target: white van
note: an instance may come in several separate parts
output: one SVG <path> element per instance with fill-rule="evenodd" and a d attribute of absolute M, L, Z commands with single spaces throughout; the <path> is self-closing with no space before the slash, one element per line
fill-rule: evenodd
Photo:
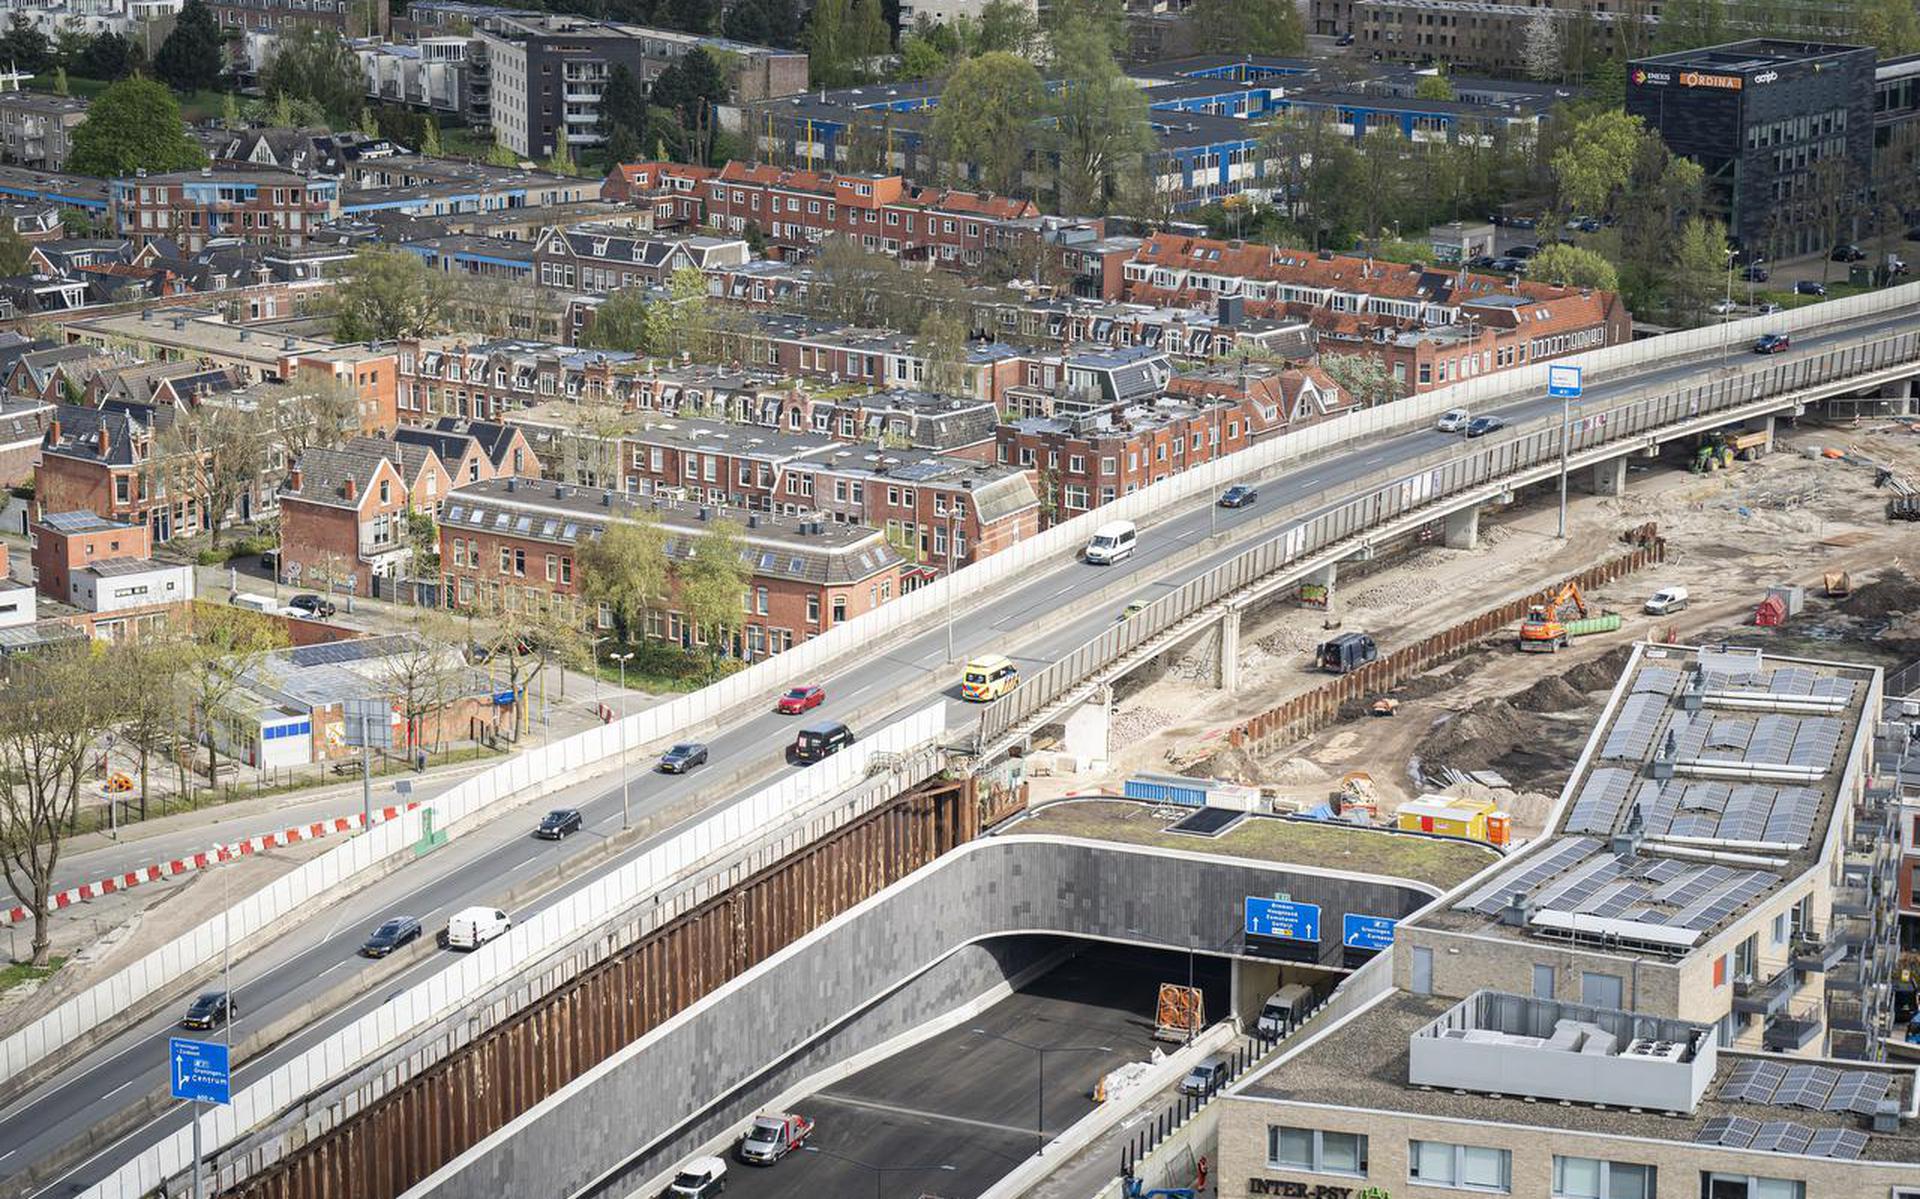
<path fill-rule="evenodd" d="M 462 910 L 450 919 L 447 932 L 447 946 L 454 949 L 476 949 L 487 942 L 507 932 L 511 926 L 511 920 L 503 911 L 482 907 L 473 907 Z"/>
<path fill-rule="evenodd" d="M 1664 615 L 1674 613 L 1686 608 L 1690 602 L 1688 590 L 1684 587 L 1670 586 L 1658 589 L 1644 604 L 1644 612 L 1653 615 Z"/>
<path fill-rule="evenodd" d="M 1116 521 L 1103 525 L 1097 529 L 1084 551 L 1085 560 L 1090 563 L 1104 565 L 1112 564 L 1131 555 L 1135 548 L 1137 537 L 1135 525 L 1127 521 Z"/>
<path fill-rule="evenodd" d="M 1299 1026 L 1313 1009 L 1315 998 L 1313 988 L 1303 984 L 1292 984 L 1281 988 L 1267 998 L 1255 1023 L 1258 1034 L 1267 1039 L 1277 1039 Z"/>
<path fill-rule="evenodd" d="M 233 605 L 247 610 L 270 615 L 284 615 L 283 607 L 273 598 L 252 593 L 236 592 L 230 598 L 229 602 Z"/>

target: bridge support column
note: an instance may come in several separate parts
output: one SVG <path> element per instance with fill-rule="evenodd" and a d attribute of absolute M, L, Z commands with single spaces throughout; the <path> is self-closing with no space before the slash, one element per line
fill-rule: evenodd
<path fill-rule="evenodd" d="M 1447 548 L 1462 549 L 1477 549 L 1479 516 L 1479 508 L 1468 508 L 1445 516 L 1444 543 Z"/>
<path fill-rule="evenodd" d="M 1624 494 L 1626 488 L 1628 468 L 1628 458 L 1622 457 L 1596 463 L 1592 468 L 1592 490 L 1594 494 L 1604 496 L 1616 496 Z"/>
<path fill-rule="evenodd" d="M 1331 609 L 1337 575 L 1337 563 L 1330 563 L 1302 580 L 1299 586 L 1298 594 L 1301 607 L 1315 609 Z"/>
<path fill-rule="evenodd" d="M 1239 609 L 1229 608 L 1224 614 L 1218 627 L 1217 682 L 1218 688 L 1229 693 L 1237 691 L 1240 671 L 1239 656 L 1242 613 Z"/>
<path fill-rule="evenodd" d="M 1747 422 L 1750 432 L 1764 432 L 1766 438 L 1761 448 L 1762 452 L 1769 454 L 1775 450 L 1776 417 L 1771 414 Z"/>
<path fill-rule="evenodd" d="M 1110 688 L 1101 687 L 1085 702 L 1068 714 L 1064 721 L 1063 748 L 1086 768 L 1102 768 L 1109 760 L 1112 694 Z"/>
<path fill-rule="evenodd" d="M 1913 415 L 1920 411 L 1914 401 L 1915 379 L 1904 379 L 1883 385 L 1880 389 L 1880 397 L 1886 401 L 1886 408 L 1890 415 Z"/>

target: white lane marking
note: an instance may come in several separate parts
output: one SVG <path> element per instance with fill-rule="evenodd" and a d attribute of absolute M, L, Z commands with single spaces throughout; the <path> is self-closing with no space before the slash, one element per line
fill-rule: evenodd
<path fill-rule="evenodd" d="M 129 1080 L 107 1092 L 102 1098 L 110 1098 L 131 1086 L 137 1079 L 129 1079 Z"/>
<path fill-rule="evenodd" d="M 1010 1133 L 1025 1137 L 1031 1137 L 1035 1130 L 1029 1127 L 1018 1127 L 953 1115 L 852 1098 L 832 1091 L 819 1092 L 821 1098 L 851 1107 L 885 1113 L 902 1115 Z"/>

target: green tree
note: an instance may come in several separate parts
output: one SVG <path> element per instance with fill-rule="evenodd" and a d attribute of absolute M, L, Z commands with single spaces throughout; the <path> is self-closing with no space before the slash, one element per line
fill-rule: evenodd
<path fill-rule="evenodd" d="M 1731 5 L 1724 0 L 1665 0 L 1661 7 L 1656 32 L 1656 47 L 1662 51 L 1678 51 L 1719 44 L 1733 40 L 1735 33 L 1732 21 Z"/>
<path fill-rule="evenodd" d="M 610 172 L 617 165 L 639 160 L 642 152 L 635 131 L 624 125 L 616 125 L 607 142 L 608 168 Z"/>
<path fill-rule="evenodd" d="M 1004 195 L 1020 190 L 1027 149 L 1048 100 L 1043 81 L 1032 65 L 1011 53 L 996 50 L 962 62 L 946 82 L 933 114 L 932 135 L 939 163 L 974 165 L 978 186 Z"/>
<path fill-rule="evenodd" d="M 1528 277 L 1534 281 L 1616 292 L 1619 288 L 1619 274 L 1613 264 L 1596 251 L 1562 242 L 1542 247 L 1529 263 Z"/>
<path fill-rule="evenodd" d="M 606 607 L 622 640 L 631 643 L 644 633 L 646 613 L 658 608 L 669 592 L 670 574 L 665 535 L 658 523 L 643 512 L 611 522 L 601 536 L 582 541 L 576 551 L 582 595 L 590 602 Z"/>
<path fill-rule="evenodd" d="M 1210 53 L 1287 55 L 1303 53 L 1306 47 L 1305 32 L 1300 8 L 1290 0 L 1196 0 L 1187 11 L 1187 20 L 1194 35 L 1196 47 Z"/>
<path fill-rule="evenodd" d="M 694 541 L 691 555 L 675 563 L 678 603 L 684 617 L 704 638 L 715 667 L 741 626 L 747 589 L 753 571 L 744 559 L 745 548 L 744 530 L 733 520 L 721 520 L 710 523 Z"/>
<path fill-rule="evenodd" d="M 1729 261 L 1725 227 L 1721 222 L 1708 218 L 1694 217 L 1687 220 L 1681 230 L 1675 247 L 1669 297 L 1674 311 L 1696 325 L 1705 321 L 1709 304 L 1724 292 Z"/>
<path fill-rule="evenodd" d="M 39 74 L 53 66 L 55 61 L 53 50 L 48 38 L 21 13 L 16 12 L 11 15 L 6 33 L 0 35 L 0 56 L 6 57 L 13 68 L 28 74 Z"/>
<path fill-rule="evenodd" d="M 15 229 L 11 219 L 0 219 L 0 277 L 13 277 L 28 274 L 28 258 L 32 247 Z"/>
<path fill-rule="evenodd" d="M 616 129 L 623 127 L 636 137 L 640 131 L 646 128 L 648 104 L 646 94 L 629 68 L 624 64 L 616 64 L 611 71 L 600 99 L 598 129 L 603 136 L 612 137 Z M 623 160 L 616 156 L 615 161 Z"/>
<path fill-rule="evenodd" d="M 969 334 L 968 323 L 961 309 L 955 304 L 928 309 L 918 326 L 915 347 L 927 362 L 925 385 L 928 390 L 943 395 L 967 395 Z"/>
<path fill-rule="evenodd" d="M 566 176 L 575 176 L 578 172 L 571 150 L 564 123 L 555 130 L 555 148 L 543 166 L 547 171 L 554 174 Z"/>
<path fill-rule="evenodd" d="M 1855 16 L 1858 28 L 1857 39 L 1875 47 L 1881 60 L 1920 52 L 1920 9 L 1913 0 L 1855 0 Z"/>
<path fill-rule="evenodd" d="M 974 47 L 976 54 L 1000 51 L 1021 55 L 1030 55 L 1038 30 L 1032 12 L 1016 0 L 989 0 L 982 8 L 977 24 L 978 28 Z"/>
<path fill-rule="evenodd" d="M 417 148 L 422 155 L 433 157 L 441 156 L 444 152 L 438 130 L 437 118 L 429 115 L 425 121 L 423 133 Z"/>
<path fill-rule="evenodd" d="M 1455 89 L 1445 74 L 1441 73 L 1433 75 L 1423 75 L 1416 86 L 1415 97 L 1422 100 L 1452 101 L 1456 99 Z"/>
<path fill-rule="evenodd" d="M 505 167 L 516 167 L 521 160 L 520 156 L 504 143 L 496 141 L 489 148 L 484 160 L 490 165 Z"/>
<path fill-rule="evenodd" d="M 1405 393 L 1404 386 L 1393 378 L 1383 360 L 1373 356 L 1357 354 L 1330 354 L 1321 356 L 1318 364 L 1343 390 L 1369 408 L 1401 398 Z"/>
<path fill-rule="evenodd" d="M 159 80 L 180 91 L 193 91 L 215 87 L 223 69 L 222 39 L 214 17 L 205 0 L 187 0 L 176 17 L 175 26 L 154 57 L 154 71 Z"/>
<path fill-rule="evenodd" d="M 705 159 L 717 123 L 714 118 L 715 107 L 726 102 L 729 87 L 717 61 L 703 48 L 696 48 L 666 68 L 653 82 L 648 98 L 654 110 L 670 114 L 688 145 L 690 158 Z"/>
<path fill-rule="evenodd" d="M 56 67 L 53 90 L 56 95 L 63 96 L 69 95 L 69 84 L 65 66 Z"/>
<path fill-rule="evenodd" d="M 722 32 L 727 37 L 752 44 L 794 48 L 801 23 L 793 0 L 740 0 L 728 7 L 722 20 Z"/>
<path fill-rule="evenodd" d="M 947 58 L 931 39 L 910 34 L 901 41 L 901 63 L 897 73 L 898 78 L 904 80 L 915 80 L 931 78 L 942 74 L 947 68 Z"/>
<path fill-rule="evenodd" d="M 1043 10 L 1042 25 L 1050 40 L 1056 39 L 1064 31 L 1084 31 L 1092 33 L 1116 51 L 1127 45 L 1125 0 L 1054 0 Z"/>
<path fill-rule="evenodd" d="M 83 78 L 110 82 L 125 78 L 132 71 L 132 47 L 126 38 L 110 31 L 94 36 L 74 61 L 74 71 Z"/>
<path fill-rule="evenodd" d="M 876 63 L 890 52 L 892 45 L 891 30 L 883 10 L 882 0 L 853 0 L 850 21 L 850 30 L 855 56 L 862 74 L 867 75 Z"/>
<path fill-rule="evenodd" d="M 430 269 L 419 256 L 402 249 L 368 246 L 357 251 L 343 280 L 331 291 L 330 300 L 335 336 L 344 343 L 428 336 L 442 330 L 454 301 L 453 283 L 444 273 Z"/>
<path fill-rule="evenodd" d="M 1549 162 L 1563 212 L 1603 213 L 1610 210 L 1615 196 L 1628 185 L 1645 138 L 1659 138 L 1645 129 L 1642 119 L 1617 110 L 1605 110 L 1575 124 L 1566 143 L 1554 151 Z"/>
<path fill-rule="evenodd" d="M 92 101 L 86 117 L 73 133 L 67 168 L 79 173 L 109 177 L 129 176 L 141 169 L 157 172 L 191 169 L 205 164 L 208 158 L 197 142 L 187 135 L 177 101 L 164 85 L 135 77 L 114 83 Z"/>
<path fill-rule="evenodd" d="M 223 128 L 229 131 L 235 131 L 241 128 L 241 116 L 237 96 L 231 92 L 223 93 L 221 124 Z"/>
<path fill-rule="evenodd" d="M 259 79 L 263 92 L 311 101 L 327 114 L 336 127 L 348 126 L 362 113 L 365 99 L 365 80 L 357 57 L 338 32 L 319 24 L 296 23 L 279 35 L 274 55 Z"/>
<path fill-rule="evenodd" d="M 668 282 L 669 295 L 666 300 L 648 303 L 642 321 L 645 334 L 645 348 L 649 354 L 668 356 L 691 350 L 701 334 L 708 296 L 705 275 L 696 268 L 689 266 L 677 270 Z"/>
<path fill-rule="evenodd" d="M 183 681 L 188 712 L 206 742 L 209 780 L 217 776 L 218 748 L 212 727 L 225 720 L 225 703 L 270 653 L 288 643 L 283 622 L 246 609 L 202 600 L 193 604 L 189 615 L 193 641 L 185 650 Z"/>
<path fill-rule="evenodd" d="M 670 28 L 696 34 L 709 34 L 715 31 L 720 7 L 716 0 L 662 0 L 655 8 L 654 19 Z"/>
<path fill-rule="evenodd" d="M 810 78 L 813 86 L 820 88 L 837 88 L 859 80 L 859 40 L 852 23 L 852 0 L 816 0 L 808 16 L 807 33 Z"/>
<path fill-rule="evenodd" d="M 1115 42 L 1109 40 L 1106 26 L 1097 20 L 1087 19 L 1056 25 L 1052 31 L 1056 90 L 1051 97 L 1053 149 L 1058 161 L 1056 187 L 1060 212 L 1079 214 L 1103 214 L 1119 192 L 1122 179 L 1143 169 L 1142 159 L 1154 146 L 1143 92 L 1124 75 L 1115 58 Z"/>
<path fill-rule="evenodd" d="M 638 352 L 647 348 L 648 340 L 647 312 L 651 306 L 641 288 L 624 288 L 606 296 L 594 311 L 593 320 L 587 331 L 586 344 L 591 348 Z"/>

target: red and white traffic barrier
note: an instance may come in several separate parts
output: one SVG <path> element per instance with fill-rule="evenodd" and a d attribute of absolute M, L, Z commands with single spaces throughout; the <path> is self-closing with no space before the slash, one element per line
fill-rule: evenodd
<path fill-rule="evenodd" d="M 141 884 L 187 874 L 241 857 L 362 828 L 363 816 L 357 813 L 248 838 L 243 841 L 215 847 L 188 857 L 150 865 L 112 877 L 65 890 L 50 896 L 50 907 L 55 910 L 125 890 Z M 417 802 L 376 809 L 372 812 L 374 824 L 384 823 L 420 806 Z M 0 910 L 0 926 L 24 922 L 30 915 L 24 905 Z"/>

